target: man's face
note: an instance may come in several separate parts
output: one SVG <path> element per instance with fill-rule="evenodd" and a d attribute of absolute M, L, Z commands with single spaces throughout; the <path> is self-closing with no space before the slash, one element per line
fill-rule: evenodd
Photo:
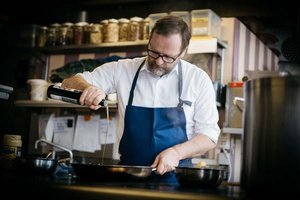
<path fill-rule="evenodd" d="M 168 36 L 164 36 L 156 33 L 152 33 L 154 34 L 149 42 L 148 49 L 148 61 L 149 71 L 158 76 L 162 76 L 170 72 L 177 64 L 178 63 L 182 53 L 181 50 L 181 36 L 178 32 L 178 34 L 172 34 Z"/>

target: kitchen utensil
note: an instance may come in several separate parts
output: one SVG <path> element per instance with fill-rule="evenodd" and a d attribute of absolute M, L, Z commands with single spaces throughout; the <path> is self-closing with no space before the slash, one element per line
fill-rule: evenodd
<path fill-rule="evenodd" d="M 250 80 L 245 83 L 244 119 L 243 150 L 243 155 L 241 179 L 241 186 L 248 191 L 252 191 L 275 192 L 292 192 L 299 191 L 300 185 L 300 148 L 299 144 L 300 140 L 300 76 L 286 76 L 284 77 L 269 77 Z"/>
<path fill-rule="evenodd" d="M 224 178 L 224 173 L 225 169 L 220 167 L 204 167 L 200 168 L 192 167 L 177 167 L 175 168 L 176 176 L 177 180 L 181 186 L 187 187 L 208 188 L 216 188 L 221 184 L 225 177 Z"/>
<path fill-rule="evenodd" d="M 104 181 L 102 180 L 109 181 L 134 181 L 134 180 L 138 181 L 142 181 L 147 180 L 147 178 L 152 174 L 150 173 L 156 169 L 148 166 L 139 166 L 117 165 L 106 165 L 88 164 L 84 164 L 72 163 L 72 166 L 76 175 L 80 178 L 83 179 L 90 179 L 98 181 Z"/>
<path fill-rule="evenodd" d="M 17 165 L 19 170 L 25 174 L 45 175 L 50 175 L 54 173 L 56 169 L 58 164 L 58 160 L 57 159 L 53 159 L 37 157 L 24 157 L 20 158 L 17 158 Z"/>

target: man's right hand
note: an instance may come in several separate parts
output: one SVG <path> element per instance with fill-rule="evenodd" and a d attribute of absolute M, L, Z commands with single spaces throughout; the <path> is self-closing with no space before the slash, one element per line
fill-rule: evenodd
<path fill-rule="evenodd" d="M 96 87 L 91 85 L 84 89 L 82 94 L 80 97 L 80 104 L 83 105 L 89 106 L 91 109 L 96 110 L 100 108 L 101 106 L 98 104 L 100 103 L 102 99 L 104 99 L 106 95 L 105 95 L 104 91 Z"/>

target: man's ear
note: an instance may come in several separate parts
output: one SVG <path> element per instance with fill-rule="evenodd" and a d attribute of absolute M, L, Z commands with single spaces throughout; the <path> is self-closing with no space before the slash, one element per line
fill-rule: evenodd
<path fill-rule="evenodd" d="M 187 53 L 187 46 L 182 52 L 180 56 L 180 58 L 183 58 Z"/>

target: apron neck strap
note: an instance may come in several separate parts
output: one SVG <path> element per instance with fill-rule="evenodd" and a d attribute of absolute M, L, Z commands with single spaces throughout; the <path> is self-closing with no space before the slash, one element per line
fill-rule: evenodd
<path fill-rule="evenodd" d="M 182 75 L 182 68 L 181 61 L 179 61 L 178 66 L 178 86 L 179 98 L 179 102 L 177 106 L 178 107 L 182 107 L 184 103 L 185 104 L 191 106 L 192 104 L 192 102 L 184 100 L 181 99 L 182 87 L 183 82 Z M 140 65 L 135 75 L 133 82 L 131 86 L 130 94 L 128 102 L 128 105 L 131 106 L 133 101 L 134 91 L 137 81 L 139 73 L 146 60 L 146 58 Z"/>
<path fill-rule="evenodd" d="M 146 58 L 140 65 L 135 75 L 133 82 L 131 86 L 130 94 L 128 102 L 128 106 L 129 104 L 131 107 L 132 103 L 134 94 L 134 91 L 137 80 L 139 73 L 146 60 Z"/>
<path fill-rule="evenodd" d="M 181 99 L 182 89 L 183 82 L 182 73 L 182 66 L 181 61 L 179 61 L 178 66 L 178 86 L 179 98 L 179 102 L 177 106 L 178 107 L 182 107 L 184 103 L 185 104 L 191 106 L 192 104 L 192 102 L 184 100 Z"/>

